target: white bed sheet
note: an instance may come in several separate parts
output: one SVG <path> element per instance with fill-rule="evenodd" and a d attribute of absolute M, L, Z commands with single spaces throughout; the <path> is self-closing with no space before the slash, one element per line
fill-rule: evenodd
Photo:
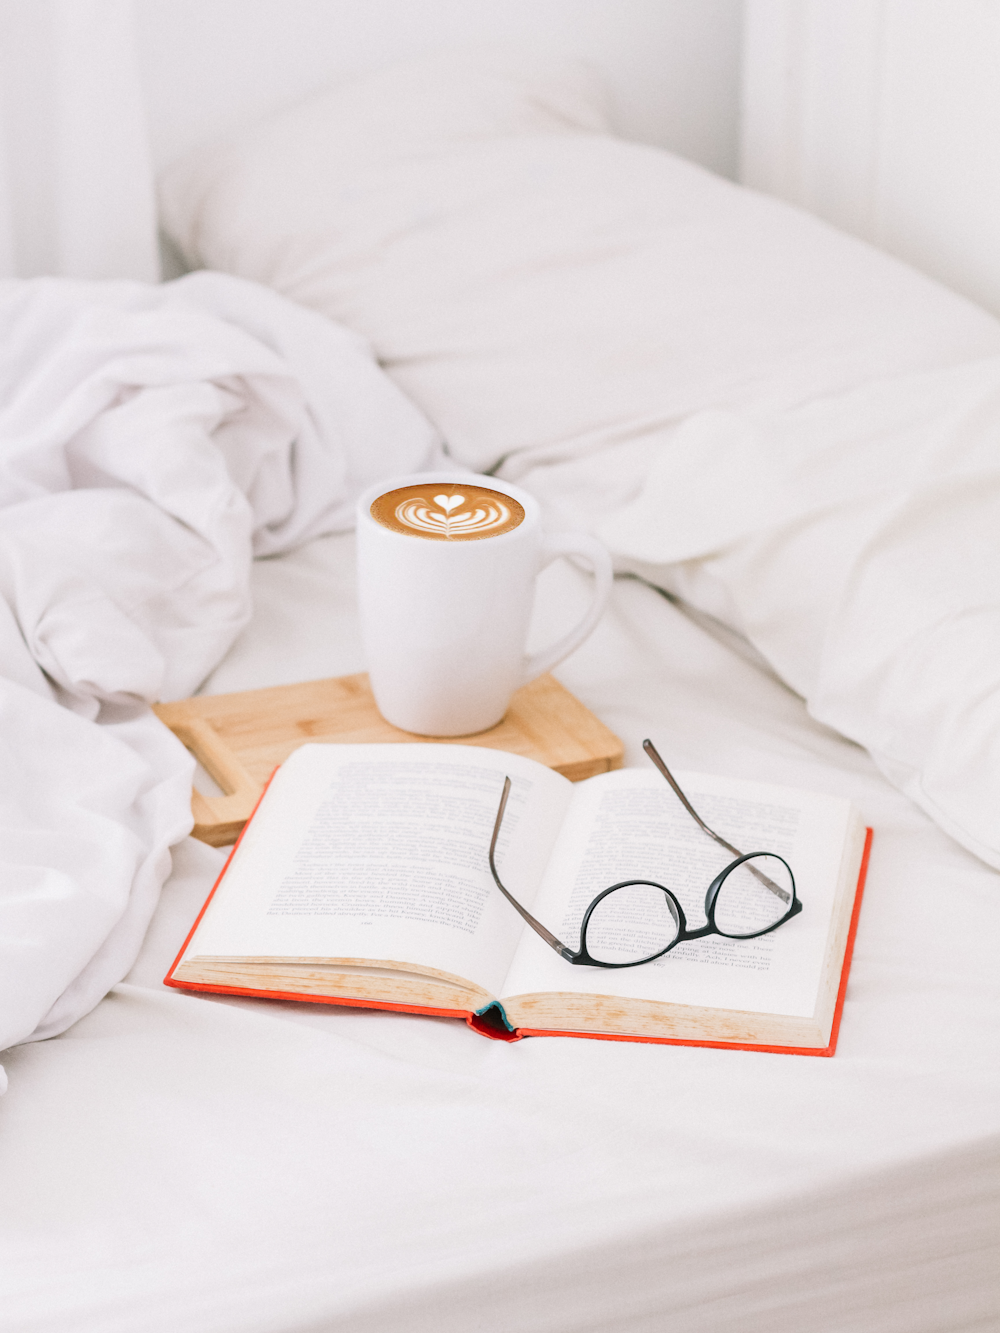
<path fill-rule="evenodd" d="M 648 733 L 677 765 L 849 794 L 876 832 L 838 1052 L 834 1060 L 566 1039 L 489 1043 L 458 1022 L 342 1008 L 180 995 L 160 982 L 224 856 L 191 840 L 182 844 L 142 955 L 126 982 L 64 1035 L 9 1052 L 10 1091 L 0 1104 L 0 1326 L 12 1333 L 176 1333 L 396 1333 L 529 1330 L 700 1333 L 923 1333 L 994 1328 L 1000 1316 L 997 1276 L 1000 1115 L 1000 1026 L 996 960 L 1000 953 L 1000 875 L 960 849 L 879 775 L 865 753 L 808 719 L 800 699 L 640 582 L 620 580 L 603 625 L 557 674 L 627 742 L 627 763 L 643 764 L 639 744 Z M 353 609 L 351 537 L 328 538 L 255 566 L 256 617 L 208 685 L 218 692 L 351 671 L 363 666 Z M 586 594 L 582 574 L 557 566 L 544 576 L 537 620 L 548 636 Z"/>

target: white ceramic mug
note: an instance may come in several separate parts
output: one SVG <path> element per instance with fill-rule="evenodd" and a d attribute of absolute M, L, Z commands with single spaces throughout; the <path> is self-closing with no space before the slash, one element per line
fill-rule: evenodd
<path fill-rule="evenodd" d="M 484 731 L 501 721 L 514 691 L 558 664 L 590 634 L 604 609 L 613 582 L 610 555 L 597 540 L 583 533 L 543 534 L 539 503 L 526 491 L 495 478 L 454 472 L 416 474 L 384 480 L 361 495 L 357 508 L 358 585 L 362 634 L 373 695 L 383 716 L 395 726 L 418 735 L 459 736 Z M 484 488 L 514 499 L 524 510 L 523 520 L 509 531 L 475 540 L 435 540 L 386 527 L 372 516 L 371 505 L 387 492 L 413 485 Z M 586 613 L 575 628 L 543 652 L 525 654 L 537 574 L 557 556 L 577 556 L 590 565 L 595 577 L 594 593 Z"/>

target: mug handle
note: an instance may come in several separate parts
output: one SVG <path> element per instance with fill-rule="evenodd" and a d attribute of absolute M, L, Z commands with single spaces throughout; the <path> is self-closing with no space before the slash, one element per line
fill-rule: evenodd
<path fill-rule="evenodd" d="M 577 626 L 550 647 L 527 657 L 523 665 L 520 685 L 524 685 L 550 670 L 571 653 L 592 632 L 605 608 L 613 584 L 613 571 L 611 558 L 607 550 L 597 539 L 582 533 L 561 533 L 544 536 L 538 573 L 559 556 L 579 556 L 590 566 L 595 580 L 594 593 L 587 611 Z"/>

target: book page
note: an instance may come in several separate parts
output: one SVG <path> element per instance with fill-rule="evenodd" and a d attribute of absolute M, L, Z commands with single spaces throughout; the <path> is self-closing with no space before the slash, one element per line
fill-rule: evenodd
<path fill-rule="evenodd" d="M 510 875 L 512 891 L 528 906 L 533 900 L 573 789 L 567 779 L 528 759 L 481 747 L 430 744 L 342 745 L 309 743 L 295 752 L 277 773 L 184 957 L 327 958 L 391 961 L 432 968 L 473 982 L 496 995 L 522 931 L 523 921 L 495 887 L 488 867 L 488 848 L 506 774 L 513 784 L 498 848 Z"/>
<path fill-rule="evenodd" d="M 743 852 L 767 851 L 782 855 L 792 868 L 803 911 L 770 934 L 744 941 L 714 935 L 679 945 L 655 962 L 615 970 L 568 964 L 526 930 L 504 985 L 504 996 L 546 992 L 590 993 L 705 1007 L 808 1017 L 813 1014 L 822 975 L 827 936 L 851 813 L 850 803 L 841 799 L 693 773 L 677 773 L 678 782 L 705 823 Z M 658 772 L 623 770 L 578 783 L 534 911 L 536 916 L 574 951 L 579 948 L 581 920 L 589 903 L 601 890 L 626 879 L 649 879 L 671 889 L 681 904 L 690 930 L 705 925 L 704 898 L 712 879 L 735 858 L 702 832 Z"/>

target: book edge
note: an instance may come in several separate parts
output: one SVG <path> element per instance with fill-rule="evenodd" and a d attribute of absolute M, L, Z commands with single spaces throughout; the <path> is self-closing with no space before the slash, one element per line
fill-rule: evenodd
<path fill-rule="evenodd" d="M 228 856 L 173 962 L 164 977 L 163 984 L 181 989 L 189 989 L 187 983 L 182 983 L 174 979 L 174 974 L 181 961 L 229 867 L 264 799 L 280 767 L 278 764 L 265 784 L 257 801 Z"/>
<path fill-rule="evenodd" d="M 475 1015 L 470 1011 L 410 1005 L 393 1001 L 381 1001 L 365 998 L 333 997 L 296 992 L 257 989 L 247 986 L 228 986 L 212 983 L 170 981 L 166 983 L 183 990 L 230 995 L 239 995 L 257 999 L 291 1001 L 362 1008 L 375 1008 L 430 1016 L 467 1019 Z"/>
<path fill-rule="evenodd" d="M 869 825 L 866 829 L 865 840 L 855 893 L 855 898 L 845 948 L 839 988 L 831 1028 L 830 1043 L 822 1053 L 832 1057 L 835 1053 L 838 1041 L 842 1015 L 858 926 L 862 901 L 866 883 L 873 837 L 873 829 Z"/>

